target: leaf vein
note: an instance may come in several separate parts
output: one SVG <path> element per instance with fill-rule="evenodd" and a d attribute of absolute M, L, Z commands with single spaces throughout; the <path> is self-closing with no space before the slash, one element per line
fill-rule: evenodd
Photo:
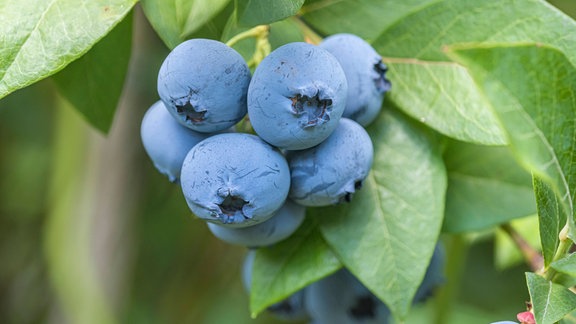
<path fill-rule="evenodd" d="M 16 54 L 11 57 L 11 61 L 7 62 L 7 66 L 0 78 L 0 83 L 5 82 L 5 77 L 8 73 L 11 68 L 16 61 L 17 68 L 20 69 L 17 59 L 19 58 L 26 43 L 34 33 L 38 30 L 40 25 L 42 24 L 45 17 L 47 13 L 56 2 L 58 0 L 50 0 L 46 8 L 42 13 L 40 17 L 32 29 L 22 41 L 21 43 L 16 45 L 18 49 Z"/>

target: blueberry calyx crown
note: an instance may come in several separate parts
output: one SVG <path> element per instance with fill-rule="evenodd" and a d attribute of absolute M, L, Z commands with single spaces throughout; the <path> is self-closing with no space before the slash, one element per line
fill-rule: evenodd
<path fill-rule="evenodd" d="M 383 63 L 381 59 L 372 67 L 377 74 L 378 75 L 374 80 L 377 90 L 381 93 L 383 93 L 391 89 L 391 83 L 386 77 L 386 73 L 388 70 L 387 66 Z"/>
<path fill-rule="evenodd" d="M 346 192 L 341 201 L 342 203 L 342 200 L 349 203 L 350 201 L 351 203 L 352 197 L 354 192 Z M 363 183 L 362 180 L 358 180 L 354 182 L 354 189 L 357 190 L 361 189 Z"/>
<path fill-rule="evenodd" d="M 376 307 L 376 303 L 373 298 L 369 295 L 365 295 L 358 298 L 356 303 L 349 311 L 352 318 L 357 319 L 372 319 L 376 317 L 375 309 Z"/>
<path fill-rule="evenodd" d="M 243 213 L 243 207 L 249 203 L 240 197 L 228 194 L 220 204 L 218 204 L 221 212 L 221 216 L 225 218 L 223 223 L 233 222 L 236 215 L 240 213 L 244 218 L 251 218 Z"/>
<path fill-rule="evenodd" d="M 303 116 L 307 117 L 300 121 L 300 126 L 303 128 L 311 127 L 322 124 L 330 120 L 329 114 L 332 108 L 332 99 L 320 99 L 318 92 L 315 96 L 310 97 L 306 95 L 297 94 L 296 96 L 290 98 L 294 112 L 298 116 Z"/>
<path fill-rule="evenodd" d="M 195 124 L 203 122 L 205 119 L 206 109 L 201 110 L 194 106 L 191 101 L 193 96 L 199 92 L 193 89 L 189 89 L 189 94 L 183 97 L 171 100 L 176 109 L 177 114 L 187 123 L 191 123 Z"/>
<path fill-rule="evenodd" d="M 175 105 L 176 107 L 176 111 L 179 115 L 183 115 L 186 122 L 198 123 L 203 122 L 205 118 L 206 110 L 196 111 L 193 105 L 189 102 L 187 102 L 183 105 Z"/>

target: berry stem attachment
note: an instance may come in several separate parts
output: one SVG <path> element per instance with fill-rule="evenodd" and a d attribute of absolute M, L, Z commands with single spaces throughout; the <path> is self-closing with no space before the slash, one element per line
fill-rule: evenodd
<path fill-rule="evenodd" d="M 237 43 L 242 40 L 249 38 L 260 38 L 264 37 L 267 38 L 269 33 L 269 26 L 267 25 L 259 25 L 240 33 L 236 35 L 227 41 L 226 44 L 230 47 L 232 47 Z"/>
<path fill-rule="evenodd" d="M 247 63 L 250 68 L 258 66 L 263 59 L 271 52 L 271 46 L 268 39 L 268 31 L 265 36 L 257 37 L 256 40 L 256 47 L 253 55 L 251 59 Z"/>
<path fill-rule="evenodd" d="M 269 35 L 270 27 L 269 25 L 259 25 L 236 35 L 226 42 L 226 46 L 227 45 L 231 47 L 240 41 L 249 38 L 256 38 L 256 43 L 255 50 L 251 59 L 247 63 L 250 68 L 256 67 L 271 51 L 271 46 L 268 39 Z"/>

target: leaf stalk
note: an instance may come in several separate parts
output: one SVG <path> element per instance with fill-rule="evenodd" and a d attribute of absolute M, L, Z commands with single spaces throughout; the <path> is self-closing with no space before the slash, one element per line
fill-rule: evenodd
<path fill-rule="evenodd" d="M 573 244 L 572 240 L 568 237 L 569 229 L 569 221 L 559 233 L 559 237 L 560 241 L 552 262 L 559 260 L 565 257 L 569 252 Z M 553 268 L 548 266 L 543 272 L 543 277 L 548 280 L 554 282 L 557 276 L 557 271 Z"/>

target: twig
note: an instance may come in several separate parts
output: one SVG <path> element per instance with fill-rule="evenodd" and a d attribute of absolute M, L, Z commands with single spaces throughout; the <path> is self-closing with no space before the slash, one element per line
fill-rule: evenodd
<path fill-rule="evenodd" d="M 520 251 L 533 272 L 536 272 L 542 269 L 544 262 L 542 255 L 523 238 L 509 223 L 500 225 L 500 228 L 509 236 Z"/>

